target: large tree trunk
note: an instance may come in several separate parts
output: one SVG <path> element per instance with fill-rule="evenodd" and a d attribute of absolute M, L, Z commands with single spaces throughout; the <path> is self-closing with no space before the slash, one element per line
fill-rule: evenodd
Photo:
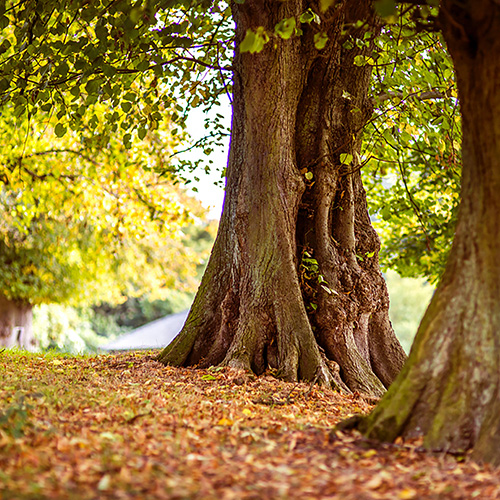
<path fill-rule="evenodd" d="M 448 0 L 442 2 L 440 17 L 445 37 L 455 65 L 463 120 L 463 164 L 462 199 L 456 235 L 445 273 L 421 324 L 405 368 L 373 413 L 361 426 L 369 436 L 391 441 L 398 436 L 424 436 L 424 444 L 429 448 L 455 452 L 473 449 L 476 457 L 500 464 L 500 168 L 500 5 L 490 0 L 455 2 Z"/>
<path fill-rule="evenodd" d="M 0 294 L 0 347 L 17 347 L 32 350 L 37 346 L 33 335 L 32 320 L 32 304 L 7 299 L 6 297 Z"/>
<path fill-rule="evenodd" d="M 359 170 L 360 132 L 372 112 L 367 94 L 371 68 L 353 65 L 353 59 L 367 49 L 343 49 L 340 33 L 344 23 L 364 19 L 374 31 L 377 27 L 367 1 L 353 2 L 345 1 L 323 14 L 321 25 L 303 26 L 304 34 L 287 40 L 274 38 L 257 54 L 235 53 L 233 117 L 225 203 L 217 239 L 202 283 L 182 332 L 162 353 L 158 359 L 167 364 L 208 366 L 220 363 L 261 373 L 270 366 L 287 380 L 314 379 L 347 390 L 380 395 L 396 376 L 406 357 L 394 334 L 388 318 L 388 296 L 378 263 L 379 241 L 370 223 Z M 309 8 L 320 13 L 318 2 L 257 0 L 247 0 L 243 5 L 233 4 L 237 48 L 248 30 L 263 26 L 269 34 L 282 19 L 299 16 Z M 330 40 L 321 52 L 314 47 L 314 33 L 326 31 Z M 341 165 L 340 156 L 344 152 L 353 156 L 351 165 Z"/>

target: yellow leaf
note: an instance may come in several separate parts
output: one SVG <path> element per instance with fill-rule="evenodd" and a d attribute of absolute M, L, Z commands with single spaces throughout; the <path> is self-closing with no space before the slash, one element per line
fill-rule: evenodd
<path fill-rule="evenodd" d="M 363 458 L 370 458 L 376 455 L 377 454 L 376 450 L 372 449 L 370 450 L 369 450 L 362 455 Z"/>
<path fill-rule="evenodd" d="M 233 425 L 233 421 L 224 417 L 225 418 L 220 419 L 217 425 L 222 426 L 231 426 Z"/>
<path fill-rule="evenodd" d="M 56 359 L 52 361 L 52 364 L 56 366 L 64 364 L 63 363 L 63 361 Z"/>
<path fill-rule="evenodd" d="M 242 410 L 242 413 L 247 416 L 251 416 L 253 415 L 252 411 L 247 408 L 246 408 Z"/>
<path fill-rule="evenodd" d="M 417 493 L 416 490 L 408 488 L 405 488 L 399 492 L 398 497 L 399 498 L 403 500 L 406 500 L 415 498 Z"/>

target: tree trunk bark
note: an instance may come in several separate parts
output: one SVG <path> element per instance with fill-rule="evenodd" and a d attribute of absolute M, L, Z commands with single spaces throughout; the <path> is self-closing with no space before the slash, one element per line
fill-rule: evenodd
<path fill-rule="evenodd" d="M 500 57 L 500 6 L 491 0 L 455 2 L 442 1 L 440 16 L 444 34 L 455 65 L 463 123 L 463 145 L 462 198 L 456 235 L 445 273 L 420 326 L 407 363 L 402 372 L 375 410 L 360 426 L 368 436 L 391 441 L 398 436 L 424 436 L 424 443 L 427 448 L 458 452 L 473 449 L 476 458 L 500 464 L 500 261 Z"/>
<path fill-rule="evenodd" d="M 0 295 L 0 347 L 18 347 L 33 351 L 36 347 L 36 342 L 34 338 L 32 324 L 32 304 L 7 299 L 4 295 Z"/>
<path fill-rule="evenodd" d="M 259 374 L 272 367 L 286 380 L 313 379 L 340 389 L 381 395 L 397 374 L 406 357 L 394 334 L 388 318 L 388 296 L 378 263 L 379 241 L 370 223 L 359 168 L 360 132 L 372 112 L 367 94 L 371 68 L 353 65 L 354 57 L 368 49 L 342 48 L 342 26 L 363 18 L 374 31 L 377 25 L 367 2 L 342 2 L 322 15 L 321 25 L 303 25 L 303 35 L 284 40 L 273 36 L 275 25 L 287 17 L 296 19 L 309 8 L 320 13 L 318 2 L 250 0 L 241 5 L 233 4 L 237 48 L 249 29 L 265 28 L 272 38 L 260 53 L 252 54 L 235 52 L 233 116 L 225 202 L 219 230 L 210 261 L 186 323 L 181 333 L 158 357 L 165 364 L 204 366 L 222 364 L 252 370 Z M 315 48 L 313 36 L 321 31 L 327 33 L 329 40 L 323 51 Z M 340 154 L 349 154 L 353 161 L 343 166 Z"/>

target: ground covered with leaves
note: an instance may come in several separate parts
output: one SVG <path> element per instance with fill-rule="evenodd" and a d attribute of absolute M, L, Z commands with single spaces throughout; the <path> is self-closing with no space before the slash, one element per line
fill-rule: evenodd
<path fill-rule="evenodd" d="M 346 396 L 308 384 L 289 384 L 271 376 L 256 377 L 228 369 L 197 370 L 165 367 L 154 360 L 154 352 L 115 356 L 67 357 L 3 351 L 0 355 L 0 499 L 128 499 L 134 497 L 146 499 L 321 499 L 377 499 L 500 498 L 500 472 L 487 466 L 480 466 L 465 458 L 425 453 L 416 443 L 380 444 L 368 442 L 358 435 L 331 431 L 338 422 L 353 414 L 368 412 L 371 404 L 358 395 Z"/>

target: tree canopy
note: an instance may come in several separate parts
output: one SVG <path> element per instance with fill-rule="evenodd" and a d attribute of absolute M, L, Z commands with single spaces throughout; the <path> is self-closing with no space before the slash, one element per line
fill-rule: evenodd
<path fill-rule="evenodd" d="M 16 117 L 26 113 L 31 116 L 40 111 L 53 114 L 58 118 L 53 128 L 60 137 L 68 130 L 79 131 L 83 122 L 99 137 L 98 142 L 105 145 L 111 134 L 120 135 L 125 147 L 130 147 L 133 135 L 143 139 L 148 130 L 155 130 L 167 111 L 171 121 L 182 125 L 188 108 L 216 102 L 219 95 L 230 90 L 230 80 L 225 75 L 232 34 L 229 18 L 229 6 L 224 2 L 155 0 L 143 4 L 130 1 L 101 1 L 88 3 L 71 0 L 56 3 L 32 1 L 19 3 L 9 0 L 0 7 L 0 26 L 2 30 L 0 69 L 0 101 L 12 103 Z M 107 102 L 107 109 L 89 114 L 89 105 Z M 212 127 L 212 134 L 217 135 L 217 122 Z M 173 125 L 172 134 L 179 130 Z"/>
<path fill-rule="evenodd" d="M 30 303 L 53 302 L 94 303 L 101 300 L 113 302 L 142 293 L 145 289 L 154 290 L 159 298 L 164 290 L 173 286 L 191 291 L 195 286 L 196 266 L 202 257 L 188 248 L 186 228 L 204 215 L 202 207 L 169 177 L 161 177 L 152 170 L 169 164 L 175 143 L 170 137 L 170 128 L 166 119 L 162 125 L 142 141 L 134 140 L 128 150 L 112 135 L 104 146 L 96 143 L 100 140 L 100 129 L 92 130 L 87 121 L 82 121 L 79 134 L 70 130 L 62 137 L 57 137 L 57 120 L 48 113 L 39 112 L 35 117 L 22 119 L 13 115 L 11 106 L 5 105 L 2 109 L 0 132 L 2 144 L 1 201 L 4 215 L 0 227 L 0 263 L 4 269 L 0 279 L 0 290 L 5 297 Z M 104 105 L 94 104 L 90 109 L 95 114 L 102 114 Z"/>
<path fill-rule="evenodd" d="M 442 275 L 455 230 L 460 190 L 461 164 L 461 123 L 452 61 L 439 34 L 423 31 L 417 35 L 413 12 L 399 17 L 397 23 L 386 26 L 377 42 L 379 56 L 374 63 L 372 93 L 376 106 L 376 114 L 366 127 L 364 145 L 364 158 L 368 163 L 364 170 L 364 180 L 368 193 L 370 212 L 377 217 L 376 226 L 382 238 L 381 260 L 385 266 L 396 270 L 403 276 L 423 276 L 435 283 Z"/>
<path fill-rule="evenodd" d="M 40 112 L 53 114 L 55 134 L 63 135 L 68 129 L 79 135 L 83 126 L 87 131 L 87 145 L 103 146 L 112 135 L 120 137 L 125 147 L 130 147 L 133 137 L 142 139 L 168 115 L 173 133 L 181 133 L 187 111 L 193 107 L 211 107 L 224 94 L 230 95 L 232 87 L 230 55 L 234 38 L 229 5 L 224 2 L 194 1 L 155 1 L 142 5 L 125 0 L 117 2 L 94 2 L 86 5 L 76 1 L 59 2 L 55 7 L 49 2 L 6 2 L 0 15 L 2 31 L 0 71 L 0 100 L 10 102 L 17 117 L 26 112 L 30 117 Z M 369 199 L 371 213 L 377 215 L 384 240 L 381 261 L 404 275 L 421 275 L 435 281 L 442 272 L 451 241 L 458 202 L 460 163 L 460 131 L 452 66 L 438 35 L 425 31 L 416 34 L 416 28 L 434 20 L 438 9 L 425 6 L 394 10 L 395 3 L 381 1 L 376 6 L 394 24 L 387 24 L 369 56 L 359 56 L 355 63 L 373 65 L 374 77 L 371 91 L 376 113 L 367 126 L 362 157 Z M 274 32 L 250 31 L 241 48 L 256 53 L 268 40 L 285 39 L 300 35 L 306 25 L 316 26 L 315 44 L 322 49 L 328 41 L 320 23 L 322 14 L 307 8 L 298 19 L 285 19 L 276 24 Z M 199 144 L 208 154 L 225 131 L 215 117 Z M 174 171 L 182 177 L 183 171 L 196 167 L 177 158 L 167 165 L 155 165 L 159 172 Z M 368 44 L 372 38 L 370 29 L 359 39 L 349 35 L 354 26 L 346 26 L 345 44 Z M 445 169 L 436 167 L 442 162 L 448 164 Z M 323 2 L 322 8 L 329 8 L 330 2 Z M 95 103 L 107 103 L 100 110 Z M 209 159 L 198 161 L 208 165 Z"/>

